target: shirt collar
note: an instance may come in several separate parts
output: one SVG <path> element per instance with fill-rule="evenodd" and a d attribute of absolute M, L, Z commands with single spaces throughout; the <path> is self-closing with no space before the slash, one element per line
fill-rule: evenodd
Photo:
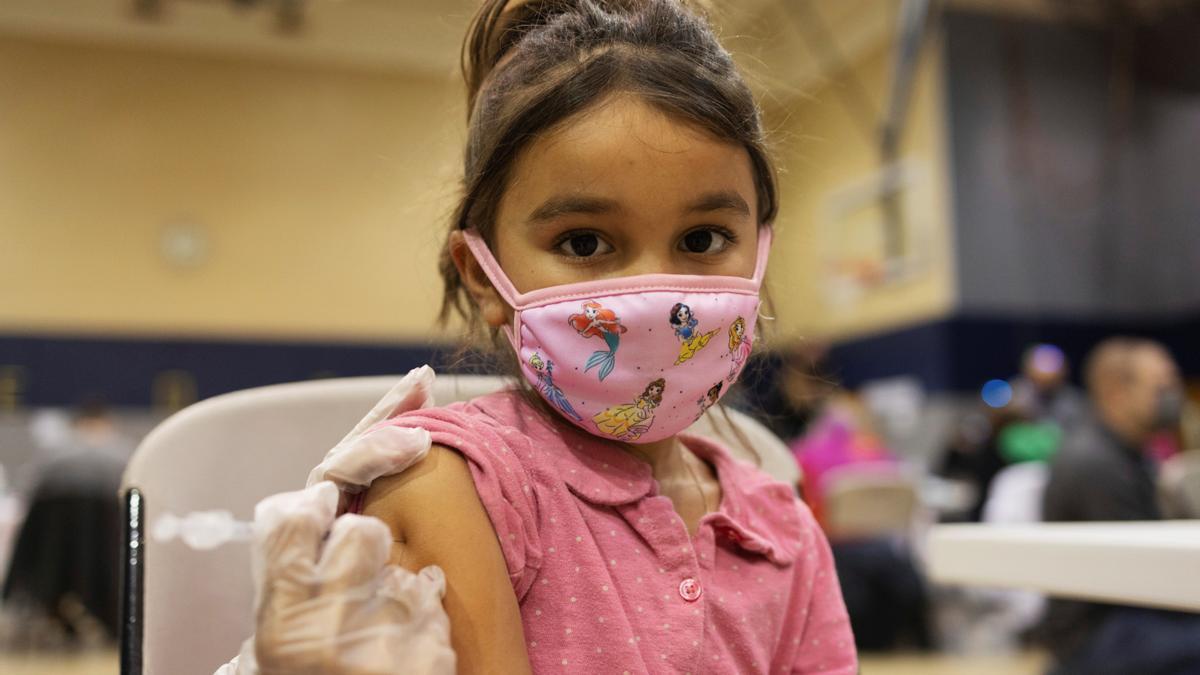
<path fill-rule="evenodd" d="M 563 439 L 566 443 L 567 452 L 559 457 L 557 463 L 561 477 L 573 493 L 588 502 L 601 505 L 614 506 L 629 504 L 656 493 L 651 466 L 639 460 L 609 443 L 572 428 L 568 433 L 564 428 Z"/>
<path fill-rule="evenodd" d="M 514 389 L 491 395 L 504 406 L 503 414 L 497 420 L 516 420 L 503 422 L 509 424 L 533 438 L 558 439 L 553 452 L 544 455 L 553 472 L 563 480 L 574 494 L 591 503 L 610 506 L 617 506 L 632 503 L 654 493 L 654 483 L 650 466 L 619 449 L 614 445 L 584 431 L 552 412 L 532 409 L 530 403 L 522 392 Z"/>
<path fill-rule="evenodd" d="M 719 510 L 704 517 L 710 524 L 718 538 L 723 537 L 749 552 L 762 555 L 778 566 L 791 565 L 798 557 L 803 536 L 803 527 L 797 507 L 795 493 L 786 484 L 772 480 L 761 472 L 732 457 L 724 447 L 709 438 L 684 433 L 680 437 L 689 449 L 715 466 L 722 491 L 722 503 Z"/>
<path fill-rule="evenodd" d="M 795 502 L 795 494 L 787 485 L 774 481 L 735 459 L 720 444 L 701 436 L 681 434 L 680 439 L 693 452 L 714 465 L 721 486 L 722 500 L 719 510 L 706 515 L 702 521 L 710 523 L 716 537 L 722 537 L 748 552 L 761 555 L 780 566 L 790 565 L 797 558 L 803 535 L 802 525 Z M 616 447 L 563 422 L 557 429 L 566 444 L 566 452 L 556 457 L 556 463 L 561 477 L 573 493 L 589 503 L 610 506 L 626 505 L 658 493 L 650 466 Z"/>

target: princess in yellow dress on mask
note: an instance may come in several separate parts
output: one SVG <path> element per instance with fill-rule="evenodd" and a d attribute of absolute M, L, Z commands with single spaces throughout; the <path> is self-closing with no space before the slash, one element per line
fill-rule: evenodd
<path fill-rule="evenodd" d="M 647 385 L 645 391 L 631 404 L 624 404 L 611 407 L 594 416 L 593 420 L 600 432 L 614 437 L 622 441 L 630 442 L 635 441 L 650 428 L 654 418 L 654 410 L 661 404 L 665 383 L 665 378 L 658 378 Z"/>

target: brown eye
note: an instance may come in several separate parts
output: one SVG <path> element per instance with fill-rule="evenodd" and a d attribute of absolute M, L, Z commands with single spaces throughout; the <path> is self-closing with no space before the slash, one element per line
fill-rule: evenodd
<path fill-rule="evenodd" d="M 581 236 L 572 237 L 569 242 L 573 254 L 578 256 L 585 257 L 594 254 L 599 245 L 599 239 L 594 235 L 585 235 Z"/>
<path fill-rule="evenodd" d="M 592 257 L 596 255 L 609 252 L 612 248 L 595 233 L 582 232 L 567 236 L 558 246 L 559 250 L 565 255 L 582 258 Z"/>
<path fill-rule="evenodd" d="M 685 252 L 696 254 L 714 254 L 722 251 L 730 244 L 731 238 L 718 230 L 708 228 L 692 230 L 683 236 L 680 246 Z"/>

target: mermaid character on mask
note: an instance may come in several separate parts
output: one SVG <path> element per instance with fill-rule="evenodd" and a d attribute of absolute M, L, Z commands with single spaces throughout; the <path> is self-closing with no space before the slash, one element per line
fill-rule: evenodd
<path fill-rule="evenodd" d="M 653 421 L 655 409 L 661 404 L 665 383 L 665 378 L 658 378 L 647 385 L 645 391 L 631 404 L 624 404 L 611 407 L 593 417 L 593 421 L 600 432 L 626 442 L 632 442 L 648 431 Z"/>
<path fill-rule="evenodd" d="M 750 354 L 752 347 L 752 339 L 745 334 L 746 326 L 744 318 L 739 316 L 730 327 L 729 334 L 729 350 L 732 360 L 730 371 L 727 380 L 733 382 L 740 370 L 745 364 Z"/>
<path fill-rule="evenodd" d="M 601 337 L 609 349 L 595 351 L 586 362 L 585 372 L 599 366 L 598 377 L 602 381 L 614 370 L 616 353 L 620 342 L 620 334 L 627 331 L 613 310 L 605 308 L 595 301 L 587 301 L 582 304 L 583 312 L 569 316 L 568 323 L 584 338 Z"/>
<path fill-rule="evenodd" d="M 549 403 L 565 415 L 581 422 L 582 418 L 573 408 L 561 389 L 554 384 L 552 377 L 554 362 L 547 360 L 543 361 L 539 354 L 535 353 L 529 359 L 530 366 L 537 372 L 539 388 L 542 395 Z"/>
<path fill-rule="evenodd" d="M 702 333 L 697 330 L 698 321 L 694 316 L 689 306 L 682 303 L 677 303 L 672 308 L 669 320 L 677 337 L 681 340 L 680 352 L 675 365 L 681 364 L 689 360 L 698 352 L 707 345 L 712 336 L 718 331 L 715 329 L 706 333 Z"/>

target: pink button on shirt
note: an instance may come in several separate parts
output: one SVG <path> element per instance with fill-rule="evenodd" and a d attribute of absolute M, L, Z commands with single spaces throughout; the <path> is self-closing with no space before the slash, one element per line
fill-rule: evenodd
<path fill-rule="evenodd" d="M 660 495 L 648 465 L 562 421 L 544 419 L 516 392 L 502 392 L 461 404 L 406 413 L 388 423 L 430 430 L 434 442 L 458 450 L 468 459 L 476 489 L 496 531 L 519 604 L 530 661 L 535 673 L 856 673 L 855 647 L 827 542 L 808 511 L 787 486 L 734 459 L 720 445 L 698 437 L 683 438 L 689 449 L 715 467 L 723 495 L 719 510 L 704 516 L 692 537 L 666 497 Z"/>

